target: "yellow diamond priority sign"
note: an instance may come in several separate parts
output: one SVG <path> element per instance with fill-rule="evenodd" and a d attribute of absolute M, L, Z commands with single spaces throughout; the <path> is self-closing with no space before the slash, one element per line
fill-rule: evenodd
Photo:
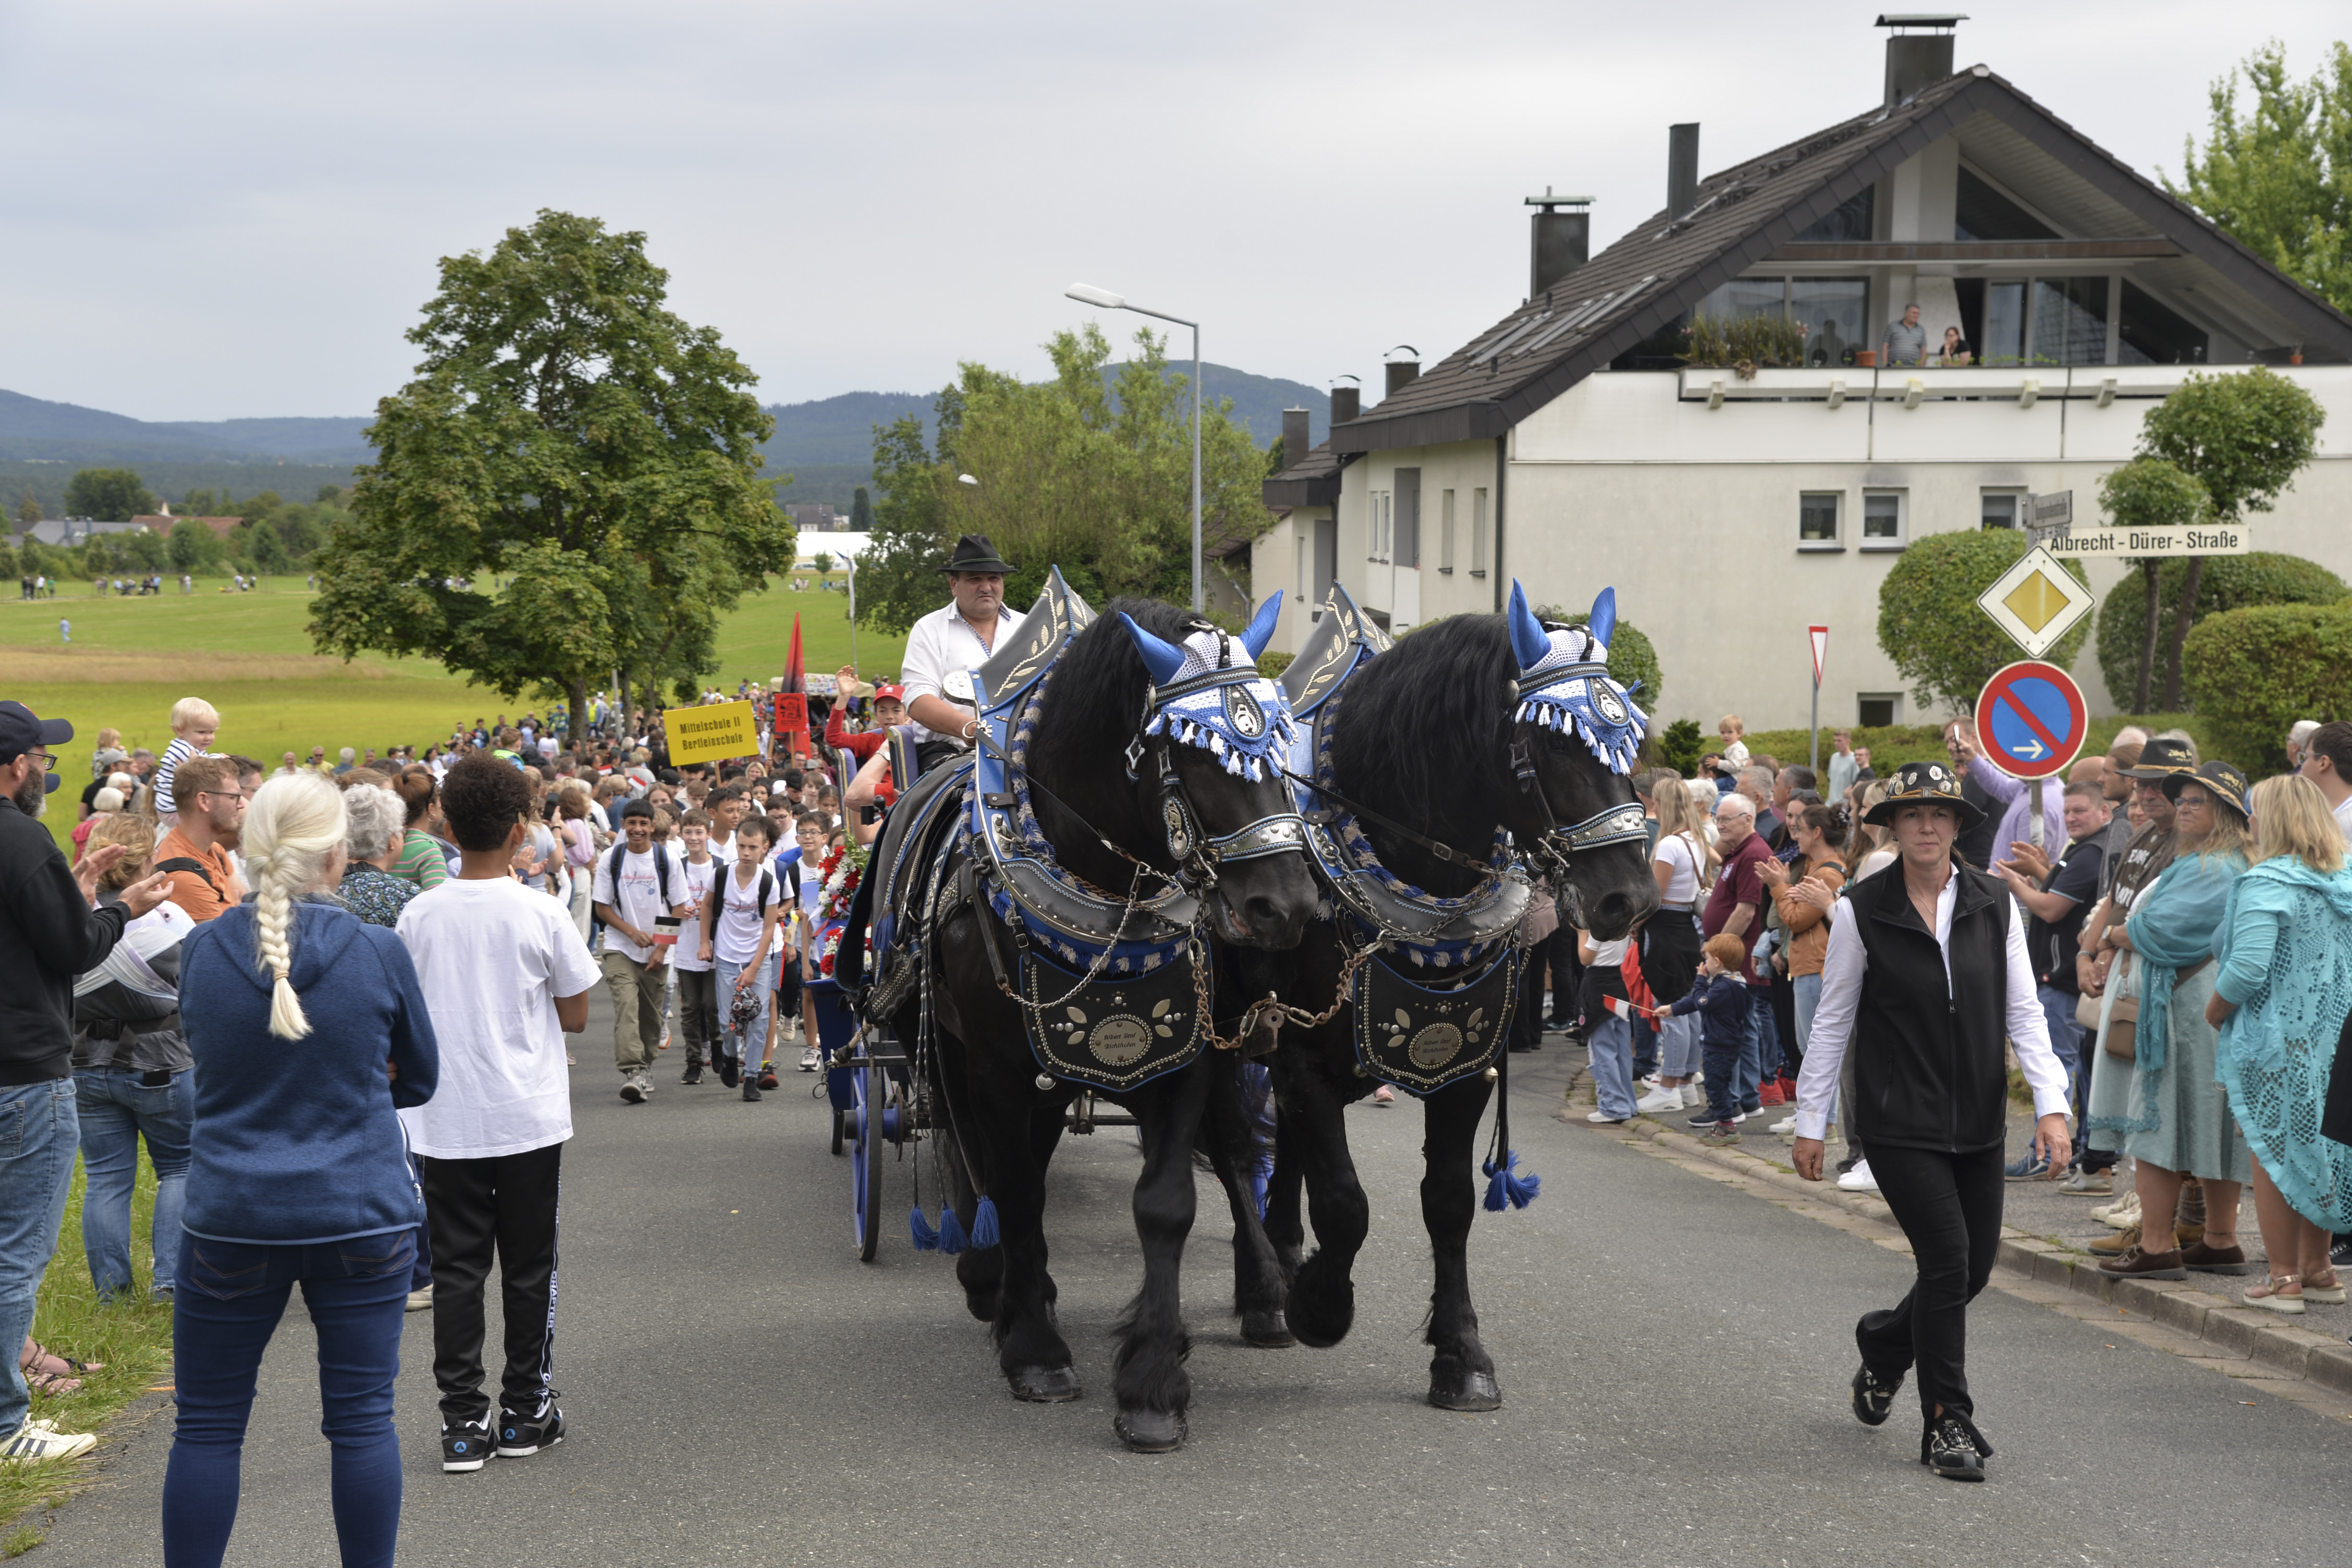
<path fill-rule="evenodd" d="M 1978 605 L 2030 656 L 2038 658 L 2076 625 L 2094 607 L 2095 596 L 2045 550 L 2038 546 L 2031 550 L 1977 599 Z"/>

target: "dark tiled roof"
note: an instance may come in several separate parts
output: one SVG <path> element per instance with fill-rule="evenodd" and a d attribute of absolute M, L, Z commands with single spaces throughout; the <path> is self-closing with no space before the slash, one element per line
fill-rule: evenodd
<path fill-rule="evenodd" d="M 1692 210 L 1678 222 L 1655 213 L 1579 269 L 1353 421 L 1332 428 L 1334 457 L 1371 450 L 1495 437 L 1601 368 L 1936 141 L 1982 112 L 2007 121 L 2158 232 L 2258 294 L 2308 342 L 2352 359 L 2352 322 L 1980 65 L 1933 84 L 1899 106 L 1881 107 L 1705 179 Z"/>
<path fill-rule="evenodd" d="M 1346 461 L 1328 439 L 1262 484 L 1262 498 L 1266 507 L 1276 508 L 1335 504 L 1339 494 L 1339 473 Z"/>

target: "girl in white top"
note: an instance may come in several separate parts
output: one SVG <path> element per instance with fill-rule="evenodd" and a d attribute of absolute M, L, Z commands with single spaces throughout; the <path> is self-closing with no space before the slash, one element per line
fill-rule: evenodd
<path fill-rule="evenodd" d="M 761 1052 L 766 1042 L 772 986 L 767 973 L 780 916 L 783 913 L 783 890 L 766 866 L 772 829 L 765 817 L 751 816 L 738 826 L 735 835 L 736 861 L 719 879 L 705 904 L 700 955 L 714 962 L 718 972 L 717 1001 L 722 1026 L 718 1060 L 722 1081 L 734 1088 L 740 1080 L 744 1100 L 760 1100 Z M 756 997 L 756 1010 L 738 1026 L 733 1009 L 739 992 Z"/>

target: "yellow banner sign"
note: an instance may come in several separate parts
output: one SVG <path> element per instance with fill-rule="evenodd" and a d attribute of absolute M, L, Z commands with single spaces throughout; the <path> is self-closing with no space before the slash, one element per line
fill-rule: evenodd
<path fill-rule="evenodd" d="M 664 715 L 670 762 L 678 765 L 759 754 L 755 706 L 747 700 L 670 709 Z"/>

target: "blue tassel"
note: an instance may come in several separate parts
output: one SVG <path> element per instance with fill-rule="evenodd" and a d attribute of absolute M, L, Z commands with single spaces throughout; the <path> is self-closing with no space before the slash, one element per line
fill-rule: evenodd
<path fill-rule="evenodd" d="M 1507 1206 L 1505 1173 L 1498 1171 L 1492 1159 L 1483 1163 L 1482 1170 L 1489 1177 L 1482 1205 L 1488 1211 L 1502 1212 Z"/>
<path fill-rule="evenodd" d="M 938 1249 L 946 1254 L 956 1255 L 965 1250 L 969 1243 L 962 1223 L 951 1206 L 943 1205 L 939 1229 Z"/>
<path fill-rule="evenodd" d="M 971 1233 L 971 1245 L 977 1249 L 992 1248 L 1000 1245 L 1001 1237 L 997 1213 L 992 1199 L 983 1196 L 979 1203 Z"/>
<path fill-rule="evenodd" d="M 1515 1151 L 1506 1154 L 1505 1188 L 1509 1203 L 1513 1207 L 1523 1209 L 1539 1195 L 1540 1177 L 1531 1172 L 1521 1174 L 1515 1169 L 1517 1157 Z"/>
<path fill-rule="evenodd" d="M 919 1205 L 910 1209 L 909 1223 L 913 1247 L 919 1251 L 937 1251 L 940 1245 L 940 1237 L 928 1221 Z"/>

